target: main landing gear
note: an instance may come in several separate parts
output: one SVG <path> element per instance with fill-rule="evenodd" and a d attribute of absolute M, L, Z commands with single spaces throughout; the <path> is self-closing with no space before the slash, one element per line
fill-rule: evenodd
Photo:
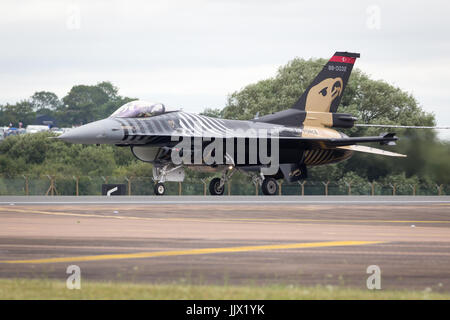
<path fill-rule="evenodd" d="M 264 195 L 276 195 L 278 192 L 279 187 L 277 182 L 276 179 L 272 178 L 265 178 L 262 183 L 261 185 L 262 191 Z"/>
<path fill-rule="evenodd" d="M 262 175 L 258 176 L 256 174 L 253 178 L 254 183 L 260 185 L 264 195 L 277 195 L 279 191 L 279 186 L 276 179 L 271 177 L 265 177 Z M 222 178 L 213 178 L 210 182 L 209 186 L 209 190 L 211 195 L 223 195 L 225 190 L 225 184 L 231 177 L 235 171 L 233 167 L 232 169 L 227 170 L 223 173 Z"/>
<path fill-rule="evenodd" d="M 279 186 L 276 179 L 272 177 L 266 177 L 262 174 L 258 175 L 252 175 L 252 180 L 255 185 L 256 186 L 260 185 L 261 187 L 262 193 L 265 195 L 277 195 L 279 191 Z"/>
<path fill-rule="evenodd" d="M 209 186 L 209 190 L 211 195 L 223 195 L 225 190 L 225 186 L 226 182 L 230 179 L 236 170 L 235 168 L 231 166 L 230 168 L 224 171 L 221 178 L 216 177 L 211 180 Z"/>

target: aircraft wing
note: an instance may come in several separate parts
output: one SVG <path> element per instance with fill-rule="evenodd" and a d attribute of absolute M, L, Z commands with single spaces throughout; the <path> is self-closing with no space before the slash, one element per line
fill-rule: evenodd
<path fill-rule="evenodd" d="M 346 137 L 334 138 L 320 137 L 288 136 L 281 135 L 274 137 L 275 136 L 270 137 L 264 136 L 264 138 L 271 139 L 278 139 L 281 145 L 295 147 L 318 148 L 331 149 L 343 146 L 349 146 L 361 143 L 372 143 L 377 142 L 383 145 L 395 145 L 395 143 L 398 139 L 395 135 L 395 133 L 388 133 L 377 136 L 355 137 Z M 209 138 L 223 138 L 227 139 L 232 138 L 263 138 L 256 135 L 250 135 L 243 133 L 245 134 L 239 134 L 228 136 L 207 134 L 209 135 L 194 134 L 190 135 L 182 134 L 176 136 L 180 138 L 198 137 Z M 172 141 L 170 136 L 165 135 L 157 136 L 149 136 L 145 134 L 136 133 L 137 136 L 141 136 L 143 138 L 149 138 L 150 140 L 145 139 L 147 143 L 151 142 L 153 144 L 160 142 L 162 146 L 167 144 L 174 145 L 178 143 L 178 139 Z M 130 143 L 133 144 L 147 144 L 141 139 L 136 139 L 138 143 Z"/>

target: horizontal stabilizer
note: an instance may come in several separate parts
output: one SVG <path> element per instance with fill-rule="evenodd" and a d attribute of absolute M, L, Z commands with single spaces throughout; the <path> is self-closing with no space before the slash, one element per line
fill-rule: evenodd
<path fill-rule="evenodd" d="M 351 145 L 362 143 L 378 142 L 381 145 L 395 145 L 395 141 L 399 140 L 395 135 L 395 133 L 383 133 L 378 136 L 371 136 L 355 137 L 337 138 L 333 138 L 325 139 L 317 138 L 324 141 L 328 147 L 346 146 Z"/>
<path fill-rule="evenodd" d="M 389 128 L 397 128 L 416 129 L 450 129 L 450 127 L 428 126 L 418 126 L 398 125 L 391 125 L 373 124 L 355 124 L 356 127 L 370 127 Z"/>
<path fill-rule="evenodd" d="M 405 155 L 401 154 L 387 151 L 380 149 L 370 147 L 361 145 L 348 145 L 350 146 L 345 146 L 337 147 L 337 149 L 342 149 L 355 151 L 369 153 L 394 157 L 408 157 Z"/>

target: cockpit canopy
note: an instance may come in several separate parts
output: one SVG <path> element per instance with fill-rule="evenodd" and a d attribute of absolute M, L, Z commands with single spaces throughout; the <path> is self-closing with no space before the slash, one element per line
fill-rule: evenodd
<path fill-rule="evenodd" d="M 129 118 L 139 118 L 150 117 L 168 112 L 173 110 L 167 110 L 164 104 L 160 103 L 156 103 L 148 102 L 140 100 L 136 100 L 127 103 L 115 111 L 110 117 Z"/>

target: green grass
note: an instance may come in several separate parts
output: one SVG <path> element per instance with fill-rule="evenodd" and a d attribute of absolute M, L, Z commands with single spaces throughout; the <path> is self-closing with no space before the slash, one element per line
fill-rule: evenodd
<path fill-rule="evenodd" d="M 226 285 L 222 286 L 208 285 L 168 284 L 138 284 L 119 282 L 99 282 L 83 281 L 80 290 L 68 290 L 64 281 L 51 280 L 7 279 L 0 279 L 0 299 L 176 299 L 296 299 L 450 299 L 450 293 L 440 293 L 425 291 L 398 290 L 400 291 L 380 290 L 374 291 L 330 286 L 324 287 L 304 287 L 279 285 L 261 286 L 236 286 Z"/>

